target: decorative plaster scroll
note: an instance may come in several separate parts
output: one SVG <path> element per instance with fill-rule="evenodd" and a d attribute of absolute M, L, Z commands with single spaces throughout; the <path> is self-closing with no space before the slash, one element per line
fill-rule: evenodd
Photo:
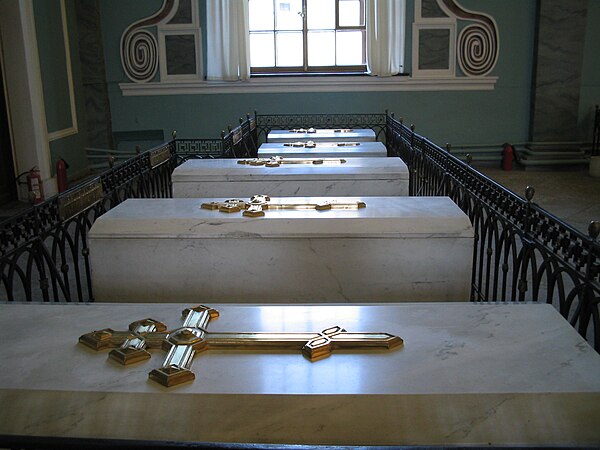
<path fill-rule="evenodd" d="M 154 26 L 162 22 L 170 19 L 177 9 L 179 4 L 179 0 L 164 0 L 163 4 L 160 10 L 153 15 L 136 22 L 129 26 L 122 35 L 120 48 L 122 65 L 126 74 L 131 81 L 138 83 L 142 83 L 150 81 L 155 77 L 158 67 L 158 45 L 157 38 L 145 28 L 150 26 Z"/>
<path fill-rule="evenodd" d="M 457 55 L 458 63 L 462 71 L 468 76 L 484 76 L 492 71 L 498 59 L 499 41 L 498 29 L 494 20 L 491 16 L 481 13 L 476 13 L 465 9 L 457 4 L 456 0 L 440 0 L 447 9 L 459 19 L 475 22 L 475 23 L 468 25 L 461 30 L 458 37 L 458 48 Z"/>

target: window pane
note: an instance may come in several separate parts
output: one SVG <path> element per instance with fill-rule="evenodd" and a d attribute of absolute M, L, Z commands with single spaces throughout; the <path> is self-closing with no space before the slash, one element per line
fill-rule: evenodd
<path fill-rule="evenodd" d="M 339 26 L 364 26 L 364 15 L 362 3 L 364 3 L 360 0 L 339 0 Z"/>
<path fill-rule="evenodd" d="M 364 31 L 337 31 L 337 50 L 336 55 L 337 65 L 363 65 L 366 63 L 363 56 Z"/>
<path fill-rule="evenodd" d="M 302 32 L 276 32 L 277 53 L 276 64 L 279 67 L 286 67 L 303 66 L 303 41 Z"/>
<path fill-rule="evenodd" d="M 335 0 L 307 0 L 307 25 L 308 29 L 335 29 Z"/>
<path fill-rule="evenodd" d="M 302 0 L 276 0 L 275 14 L 276 18 L 276 30 L 302 30 L 303 26 L 303 20 L 300 14 L 302 11 Z"/>
<path fill-rule="evenodd" d="M 308 66 L 331 66 L 335 65 L 335 31 L 314 31 L 308 33 Z"/>
<path fill-rule="evenodd" d="M 274 30 L 274 19 L 273 0 L 249 0 L 249 28 L 251 31 L 255 30 L 257 31 Z"/>
<path fill-rule="evenodd" d="M 196 56 L 195 35 L 167 35 L 165 39 L 166 63 L 168 75 L 196 74 Z"/>
<path fill-rule="evenodd" d="M 250 33 L 250 62 L 252 67 L 275 67 L 274 48 L 274 33 L 270 32 L 271 33 Z"/>

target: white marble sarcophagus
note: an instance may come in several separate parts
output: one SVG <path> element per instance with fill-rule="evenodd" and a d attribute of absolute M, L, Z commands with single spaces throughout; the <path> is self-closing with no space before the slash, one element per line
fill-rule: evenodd
<path fill-rule="evenodd" d="M 291 158 L 228 159 L 195 159 L 187 161 L 175 169 L 172 175 L 173 197 L 177 198 L 198 197 L 244 197 L 251 193 L 259 193 L 271 196 L 377 196 L 408 195 L 409 174 L 406 164 L 399 158 Z"/>
<path fill-rule="evenodd" d="M 0 447 L 23 448 L 13 443 L 30 438 L 78 438 L 231 443 L 423 446 L 506 446 L 595 447 L 600 440 L 600 357 L 550 305 L 540 304 L 418 303 L 375 305 L 250 305 L 208 304 L 214 308 L 205 334 L 196 328 L 174 331 L 184 324 L 180 312 L 196 304 L 37 304 L 0 304 Z M 208 346 L 197 350 L 189 366 L 196 378 L 174 387 L 164 387 L 148 376 L 170 362 L 160 340 L 152 346 L 147 360 L 126 366 L 107 356 L 120 342 L 106 342 L 108 348 L 95 350 L 77 341 L 98 329 L 100 336 L 111 337 L 137 320 L 136 329 L 148 323 L 147 317 L 165 325 L 170 341 L 190 330 L 209 343 L 216 335 L 233 333 L 246 340 L 256 333 L 276 333 L 281 340 L 289 333 L 318 334 L 337 325 L 348 333 L 385 334 L 404 340 L 393 348 L 334 349 L 329 356 L 313 362 L 298 348 L 259 348 L 240 345 L 231 349 Z"/>
<path fill-rule="evenodd" d="M 387 150 L 384 144 L 380 142 L 324 142 L 300 141 L 292 143 L 275 143 L 269 142 L 261 144 L 258 150 L 258 157 L 264 157 L 268 158 L 278 156 L 297 158 L 338 158 L 361 157 L 387 157 Z"/>
<path fill-rule="evenodd" d="M 278 143 L 305 141 L 322 142 L 342 142 L 346 141 L 353 142 L 368 142 L 377 140 L 374 130 L 370 129 L 331 129 L 299 128 L 301 129 L 279 130 L 271 130 L 267 135 L 267 142 Z"/>
<path fill-rule="evenodd" d="M 269 207 L 260 218 L 252 212 L 228 207 L 224 199 L 129 199 L 97 219 L 88 234 L 94 295 L 97 301 L 124 302 L 203 302 L 208 301 L 254 303 L 437 301 L 465 301 L 469 300 L 473 243 L 473 228 L 467 216 L 447 197 L 281 197 L 270 199 Z"/>

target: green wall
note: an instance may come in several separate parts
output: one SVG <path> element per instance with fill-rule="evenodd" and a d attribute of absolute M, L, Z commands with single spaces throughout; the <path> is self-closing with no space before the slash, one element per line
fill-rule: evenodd
<path fill-rule="evenodd" d="M 530 100 L 535 23 L 535 0 L 464 0 L 460 3 L 466 8 L 492 15 L 498 24 L 500 36 L 499 60 L 492 75 L 500 77 L 493 91 L 431 91 L 324 93 L 228 94 L 124 97 L 117 83 L 128 81 L 121 68 L 119 42 L 124 29 L 131 23 L 156 11 L 162 3 L 158 0 L 142 1 L 102 0 L 101 6 L 110 100 L 114 131 L 148 130 L 163 129 L 167 137 L 172 130 L 177 130 L 180 137 L 218 137 L 221 130 L 228 124 L 235 125 L 242 114 L 256 110 L 261 114 L 280 113 L 355 113 L 392 111 L 417 127 L 417 131 L 440 143 L 450 142 L 454 144 L 500 144 L 505 141 L 522 142 L 528 138 Z M 413 1 L 407 0 L 407 36 L 412 34 Z M 410 69 L 410 39 L 407 39 L 406 64 Z"/>
<path fill-rule="evenodd" d="M 60 6 L 59 0 L 33 0 L 39 58 L 43 89 L 47 128 L 49 133 L 72 127 L 70 99 L 67 77 L 66 56 Z M 49 143 L 51 156 L 52 170 L 54 171 L 55 163 L 61 158 L 65 159 L 70 165 L 69 174 L 70 178 L 83 175 L 87 169 L 87 160 L 84 149 L 85 139 L 81 128 L 85 126 L 84 103 L 82 92 L 78 46 L 76 18 L 74 6 L 74 0 L 66 0 L 65 4 L 75 99 L 75 106 L 78 130 L 76 134 L 54 140 Z"/>

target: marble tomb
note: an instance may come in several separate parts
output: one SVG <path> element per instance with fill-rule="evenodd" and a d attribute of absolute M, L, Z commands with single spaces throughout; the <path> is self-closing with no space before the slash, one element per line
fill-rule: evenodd
<path fill-rule="evenodd" d="M 151 359 L 125 367 L 108 357 L 108 350 L 95 351 L 77 342 L 81 335 L 100 329 L 124 330 L 135 320 L 151 318 L 165 323 L 170 331 L 182 325 L 181 312 L 195 304 L 37 304 L 0 304 L 0 445 L 8 438 L 80 438 L 233 443 L 358 445 L 595 446 L 600 442 L 600 357 L 550 304 L 415 303 L 376 305 L 250 305 L 208 304 L 219 312 L 219 317 L 208 324 L 207 332 L 319 332 L 336 325 L 352 332 L 385 332 L 401 337 L 405 344 L 390 350 L 334 350 L 330 356 L 313 363 L 296 350 L 210 350 L 197 354 L 192 366 L 196 380 L 169 389 L 149 379 L 149 373 L 164 364 L 166 352 L 151 349 Z"/>
<path fill-rule="evenodd" d="M 375 132 L 371 129 L 319 129 L 309 128 L 307 129 L 271 130 L 267 135 L 267 142 L 274 143 L 291 143 L 301 141 L 326 142 L 363 142 L 376 141 Z"/>
<path fill-rule="evenodd" d="M 273 196 L 379 196 L 408 196 L 408 170 L 406 164 L 399 158 L 306 158 L 279 158 L 240 159 L 192 159 L 177 167 L 172 174 L 173 197 L 245 197 L 257 193 Z"/>
<path fill-rule="evenodd" d="M 467 216 L 447 197 L 279 197 L 270 199 L 271 208 L 261 217 L 246 217 L 240 212 L 227 212 L 201 208 L 203 204 L 213 207 L 212 202 L 223 202 L 228 199 L 128 199 L 97 219 L 88 234 L 93 287 L 96 300 L 114 302 L 204 302 L 209 301 L 255 303 L 434 301 L 465 301 L 469 300 L 473 243 L 473 228 Z M 334 206 L 327 210 L 327 202 Z"/>
<path fill-rule="evenodd" d="M 387 157 L 387 150 L 383 142 L 324 142 L 301 141 L 292 143 L 275 143 L 269 142 L 261 144 L 258 150 L 258 156 L 267 158 L 277 156 L 300 158 L 311 158 L 315 157 L 324 158 L 374 157 Z"/>

